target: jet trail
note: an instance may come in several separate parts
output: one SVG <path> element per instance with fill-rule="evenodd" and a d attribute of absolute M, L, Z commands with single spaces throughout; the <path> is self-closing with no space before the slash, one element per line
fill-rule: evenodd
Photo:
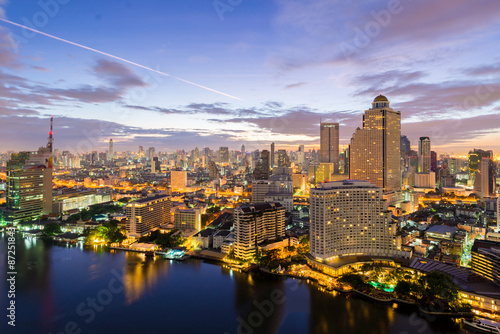
<path fill-rule="evenodd" d="M 32 28 L 16 23 L 0 17 L 0 21 L 31 31 L 56 40 L 76 46 L 99 54 L 121 61 L 159 74 L 190 84 L 209 91 L 228 97 L 238 100 L 242 100 L 240 98 L 233 96 L 211 88 L 174 76 L 134 62 L 96 49 L 64 39 L 54 36 Z"/>

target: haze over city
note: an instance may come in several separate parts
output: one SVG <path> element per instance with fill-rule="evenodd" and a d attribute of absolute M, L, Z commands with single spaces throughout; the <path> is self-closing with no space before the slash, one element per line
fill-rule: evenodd
<path fill-rule="evenodd" d="M 362 126 L 361 116 L 380 92 L 388 97 L 393 108 L 401 112 L 402 131 L 415 147 L 420 136 L 432 137 L 433 149 L 441 153 L 464 154 L 476 147 L 500 151 L 500 57 L 498 50 L 500 2 L 492 1 L 398 1 L 348 2 L 320 0 L 307 1 L 236 1 L 231 5 L 223 1 L 155 1 L 145 3 L 131 0 L 117 2 L 85 1 L 35 2 L 1 1 L 1 18 L 166 73 L 195 84 L 187 83 L 108 56 L 39 34 L 4 21 L 0 22 L 1 80 L 0 114 L 2 127 L 0 151 L 36 149 L 45 139 L 49 116 L 55 115 L 56 148 L 77 151 L 106 150 L 108 138 L 113 138 L 116 151 L 137 150 L 138 145 L 163 151 L 224 146 L 236 149 L 245 144 L 248 149 L 260 148 L 274 142 L 281 148 L 294 148 L 303 143 L 307 149 L 319 148 L 319 121 L 340 122 L 340 144 L 347 144 L 356 128 Z"/>

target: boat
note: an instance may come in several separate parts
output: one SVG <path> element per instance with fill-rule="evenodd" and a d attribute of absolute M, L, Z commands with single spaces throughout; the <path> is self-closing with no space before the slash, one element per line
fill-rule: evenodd
<path fill-rule="evenodd" d="M 473 328 L 482 333 L 493 333 L 500 334 L 500 323 L 490 320 L 481 318 L 473 321 L 468 320 L 464 320 L 464 324 L 468 326 Z"/>

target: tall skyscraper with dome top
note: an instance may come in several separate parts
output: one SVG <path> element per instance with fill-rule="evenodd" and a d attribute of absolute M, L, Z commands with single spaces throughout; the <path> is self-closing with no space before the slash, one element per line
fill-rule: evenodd
<path fill-rule="evenodd" d="M 372 103 L 372 108 L 366 110 L 363 116 L 363 128 L 357 128 L 351 140 L 349 162 L 350 167 L 349 172 L 349 178 L 353 180 L 362 180 L 371 182 L 385 191 L 397 191 L 401 189 L 400 143 L 401 129 L 401 113 L 390 108 L 390 102 L 386 97 L 380 94 L 376 97 Z"/>

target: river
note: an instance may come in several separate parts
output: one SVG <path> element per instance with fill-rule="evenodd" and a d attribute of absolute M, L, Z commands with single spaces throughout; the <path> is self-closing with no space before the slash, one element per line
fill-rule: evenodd
<path fill-rule="evenodd" d="M 157 333 L 188 334 L 192 333 L 249 334 L 259 333 L 274 334 L 337 333 L 468 333 L 449 318 L 422 317 L 413 308 L 375 302 L 358 297 L 320 291 L 315 284 L 256 272 L 248 274 L 231 270 L 221 265 L 193 259 L 182 262 L 172 262 L 161 258 L 146 259 L 143 254 L 109 250 L 105 248 L 86 248 L 81 245 L 68 247 L 51 244 L 42 240 L 30 240 L 16 237 L 15 328 L 8 325 L 6 316 L 8 304 L 6 279 L 2 279 L 1 300 L 2 318 L 1 333 L 57 334 L 100 333 Z M 6 276 L 6 235 L 0 238 L 1 271 Z"/>

